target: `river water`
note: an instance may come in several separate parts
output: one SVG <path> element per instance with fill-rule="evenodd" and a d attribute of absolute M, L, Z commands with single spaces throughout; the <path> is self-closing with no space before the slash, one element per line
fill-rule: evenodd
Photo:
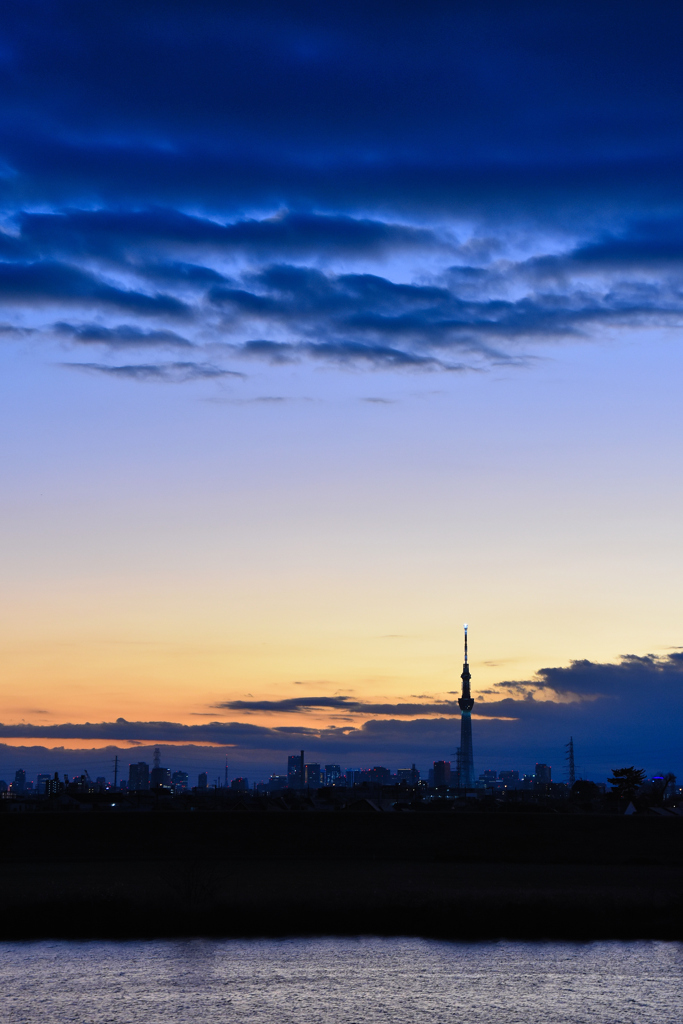
<path fill-rule="evenodd" d="M 0 1013 L 5 1024 L 282 1024 L 552 1024 L 678 1024 L 683 1020 L 683 944 L 662 942 L 526 943 L 516 942 L 456 943 L 409 938 L 366 938 L 351 939 L 221 940 L 0 943 Z"/>

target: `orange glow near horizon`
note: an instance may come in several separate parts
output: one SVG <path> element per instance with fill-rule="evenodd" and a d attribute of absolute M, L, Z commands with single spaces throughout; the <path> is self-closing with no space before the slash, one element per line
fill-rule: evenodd
<path fill-rule="evenodd" d="M 42 737 L 0 738 L 0 744 L 12 747 L 42 747 L 53 750 L 62 748 L 71 750 L 78 749 L 88 750 L 109 749 L 128 749 L 132 751 L 138 748 L 147 748 L 155 746 L 171 747 L 172 746 L 217 748 L 228 751 L 233 748 L 235 744 L 221 744 L 196 740 L 188 741 L 141 741 L 84 739 L 77 736 L 69 738 L 46 738 Z M 74 748 L 73 743 L 79 745 Z"/>
<path fill-rule="evenodd" d="M 316 376 L 320 402 L 254 408 L 188 401 L 185 393 L 68 377 L 66 395 L 45 388 L 41 432 L 22 436 L 9 475 L 5 533 L 13 539 L 3 565 L 0 722 L 42 725 L 116 720 L 194 723 L 213 719 L 322 727 L 344 721 L 344 709 L 275 716 L 219 709 L 223 701 L 345 695 L 361 701 L 399 703 L 452 699 L 459 694 L 463 622 L 469 622 L 473 696 L 507 681 L 532 680 L 539 669 L 582 658 L 609 663 L 624 653 L 661 653 L 679 642 L 681 478 L 666 471 L 668 455 L 654 442 L 671 418 L 670 436 L 680 409 L 676 350 L 650 338 L 620 353 L 621 388 L 608 348 L 563 350 L 561 379 L 551 358 L 531 372 L 449 378 L 442 392 L 414 397 L 402 390 L 396 408 L 358 404 L 359 379 Z M 667 498 L 653 506 L 646 489 L 632 487 L 630 468 L 645 449 L 651 474 L 666 482 Z M 640 396 L 651 389 L 662 411 L 655 430 L 645 401 L 633 406 L 631 387 L 636 378 Z M 557 403 L 581 405 L 581 418 L 556 418 Z M 616 447 L 605 417 L 626 432 Z M 96 437 L 84 437 L 80 425 L 96 417 Z M 376 380 L 389 392 L 400 385 L 389 375 Z M 44 445 L 53 426 L 61 445 Z M 601 382 L 609 372 L 613 387 L 607 396 Z M 98 421 L 100 400 L 107 400 L 107 416 Z"/>

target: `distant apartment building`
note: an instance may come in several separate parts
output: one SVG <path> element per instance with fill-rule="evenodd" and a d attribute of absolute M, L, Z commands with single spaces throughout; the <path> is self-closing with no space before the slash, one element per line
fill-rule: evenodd
<path fill-rule="evenodd" d="M 325 774 L 325 785 L 330 786 L 339 785 L 342 778 L 342 773 L 340 765 L 336 764 L 327 764 L 324 766 Z"/>
<path fill-rule="evenodd" d="M 272 792 L 287 788 L 289 781 L 288 776 L 278 775 L 271 775 L 266 786 L 267 791 Z"/>
<path fill-rule="evenodd" d="M 51 775 L 48 773 L 39 773 L 37 777 L 36 787 L 39 794 L 44 795 L 48 792 L 48 785 L 51 780 Z"/>
<path fill-rule="evenodd" d="M 417 785 L 420 779 L 420 773 L 416 768 L 414 763 L 411 768 L 399 768 L 396 773 L 397 781 L 399 784 L 403 782 L 412 786 Z"/>
<path fill-rule="evenodd" d="M 187 772 L 178 770 L 174 772 L 171 777 L 171 783 L 174 788 L 182 790 L 186 790 L 189 785 L 189 776 Z"/>
<path fill-rule="evenodd" d="M 208 772 L 203 772 L 198 774 L 198 783 L 197 788 L 200 790 L 208 790 Z"/>
<path fill-rule="evenodd" d="M 150 779 L 152 788 L 161 787 L 170 787 L 171 783 L 171 770 L 161 766 L 161 754 L 160 749 L 157 745 L 154 750 L 154 766 L 152 769 Z"/>
<path fill-rule="evenodd" d="M 249 783 L 247 778 L 242 777 L 238 777 L 231 780 L 230 786 L 231 790 L 233 790 L 245 792 L 249 790 Z"/>
<path fill-rule="evenodd" d="M 45 784 L 45 794 L 49 796 L 55 796 L 64 791 L 65 785 L 59 778 L 58 772 L 55 772 L 53 778 L 49 778 Z"/>
<path fill-rule="evenodd" d="M 433 762 L 434 782 L 434 787 L 448 787 L 451 783 L 451 762 L 441 760 Z"/>
<path fill-rule="evenodd" d="M 519 781 L 519 771 L 515 770 L 501 770 L 498 776 L 501 781 L 506 782 L 514 782 Z"/>
<path fill-rule="evenodd" d="M 172 777 L 170 769 L 159 766 L 156 766 L 152 769 L 150 778 L 152 788 L 160 786 L 169 787 L 172 785 Z"/>
<path fill-rule="evenodd" d="M 345 771 L 346 786 L 349 787 L 360 784 L 361 779 L 361 769 L 349 768 Z"/>
<path fill-rule="evenodd" d="M 389 769 L 381 766 L 375 766 L 362 774 L 362 781 L 368 781 L 375 784 L 384 785 L 390 785 L 391 781 L 391 773 Z"/>
<path fill-rule="evenodd" d="M 479 780 L 484 782 L 485 784 L 492 783 L 496 781 L 498 776 L 497 771 L 492 769 L 487 769 L 479 776 Z"/>
<path fill-rule="evenodd" d="M 538 783 L 547 784 L 551 783 L 551 766 L 540 763 L 535 764 L 535 781 Z"/>
<path fill-rule="evenodd" d="M 149 790 L 150 786 L 150 769 L 148 764 L 144 762 L 139 762 L 135 764 L 129 764 L 128 785 L 128 789 L 136 791 Z"/>
<path fill-rule="evenodd" d="M 17 769 L 15 772 L 15 777 L 11 787 L 12 793 L 22 793 L 26 791 L 26 772 L 22 769 Z"/>
<path fill-rule="evenodd" d="M 304 773 L 304 786 L 308 788 L 318 788 L 323 784 L 322 781 L 321 765 L 318 763 L 312 763 L 308 764 L 305 764 Z"/>
<path fill-rule="evenodd" d="M 292 755 L 288 757 L 287 775 L 289 788 L 298 789 L 302 787 L 304 781 L 303 770 L 303 759 L 301 755 Z"/>

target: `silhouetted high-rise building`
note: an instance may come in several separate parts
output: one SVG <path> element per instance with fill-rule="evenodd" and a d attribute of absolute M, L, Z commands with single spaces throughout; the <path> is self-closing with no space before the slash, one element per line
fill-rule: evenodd
<path fill-rule="evenodd" d="M 319 763 L 305 764 L 304 783 L 305 787 L 318 788 L 321 784 L 321 767 Z"/>
<path fill-rule="evenodd" d="M 129 764 L 128 788 L 131 790 L 148 790 L 150 786 L 150 774 L 149 765 L 143 761 L 136 764 Z"/>
<path fill-rule="evenodd" d="M 208 772 L 203 772 L 198 774 L 198 789 L 203 790 L 208 790 Z"/>
<path fill-rule="evenodd" d="M 535 781 L 539 783 L 547 784 L 551 783 L 551 766 L 540 763 L 535 764 Z"/>
<path fill-rule="evenodd" d="M 51 796 L 57 795 L 63 791 L 65 787 L 64 783 L 60 780 L 57 772 L 55 772 L 53 778 L 48 780 L 45 785 L 45 791 L 46 795 Z"/>
<path fill-rule="evenodd" d="M 464 630 L 464 656 L 463 671 L 461 675 L 462 683 L 462 694 L 458 701 L 461 712 L 461 736 L 459 756 L 459 773 L 458 786 L 465 788 L 472 788 L 475 782 L 473 752 L 471 714 L 474 704 L 470 691 L 470 682 L 471 678 L 468 661 L 468 627 L 465 623 Z"/>
<path fill-rule="evenodd" d="M 411 768 L 401 768 L 397 769 L 397 780 L 399 783 L 404 782 L 412 786 L 417 785 L 420 779 L 420 773 L 416 768 L 414 763 Z"/>
<path fill-rule="evenodd" d="M 303 771 L 303 751 L 301 755 L 292 755 L 288 757 L 288 787 L 294 789 L 301 789 L 304 780 Z"/>
<path fill-rule="evenodd" d="M 151 772 L 151 787 L 166 786 L 170 786 L 172 781 L 170 769 L 161 767 L 160 762 L 160 751 L 157 746 L 154 751 L 154 766 Z"/>
<path fill-rule="evenodd" d="M 19 793 L 25 792 L 26 788 L 26 772 L 22 769 L 15 770 L 15 778 L 12 784 L 12 792 Z"/>
<path fill-rule="evenodd" d="M 342 776 L 341 766 L 337 764 L 325 764 L 325 782 L 327 786 L 338 784 Z"/>
<path fill-rule="evenodd" d="M 172 773 L 171 780 L 172 785 L 178 789 L 184 790 L 188 788 L 189 782 L 189 773 L 179 770 Z"/>
<path fill-rule="evenodd" d="M 243 791 L 249 791 L 249 786 L 248 779 L 243 777 L 239 777 L 231 780 L 230 787 L 232 790 Z"/>
<path fill-rule="evenodd" d="M 450 786 L 451 782 L 451 763 L 446 761 L 436 761 L 433 765 L 433 769 L 434 787 Z"/>
<path fill-rule="evenodd" d="M 271 775 L 265 788 L 270 792 L 278 791 L 287 788 L 289 780 L 287 776 Z"/>

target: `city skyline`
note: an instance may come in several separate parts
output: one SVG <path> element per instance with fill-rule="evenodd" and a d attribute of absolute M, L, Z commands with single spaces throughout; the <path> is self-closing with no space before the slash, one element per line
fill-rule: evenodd
<path fill-rule="evenodd" d="M 392 770 L 386 766 L 370 765 L 342 768 L 341 764 L 315 762 L 306 758 L 304 750 L 288 756 L 286 768 L 270 773 L 267 779 L 252 780 L 252 786 L 244 775 L 234 776 L 234 766 L 229 765 L 227 757 L 220 773 L 205 767 L 198 769 L 194 764 L 194 776 L 176 766 L 168 767 L 162 765 L 162 750 L 157 744 L 153 749 L 151 762 L 143 759 L 127 763 L 116 754 L 113 761 L 98 762 L 98 768 L 104 773 L 93 778 L 87 768 L 76 775 L 40 770 L 34 780 L 23 766 L 6 774 L 12 781 L 0 777 L 0 792 L 10 792 L 15 795 L 57 793 L 57 789 L 44 788 L 46 783 L 60 787 L 79 782 L 103 790 L 127 792 L 141 790 L 170 789 L 177 792 L 195 789 L 279 790 L 284 789 L 310 791 L 327 787 L 351 787 L 368 784 L 381 785 L 397 785 L 403 782 L 411 786 L 428 784 L 430 788 L 444 786 L 462 790 L 481 789 L 499 779 L 516 788 L 518 782 L 563 783 L 570 791 L 576 776 L 573 743 L 571 737 L 567 749 L 572 751 L 560 771 L 564 778 L 552 776 L 552 766 L 536 762 L 533 773 L 526 773 L 516 768 L 493 769 L 489 767 L 475 774 L 473 763 L 466 765 L 459 747 L 456 753 L 456 761 L 435 760 L 430 768 L 421 770 L 415 763 Z M 173 762 L 174 748 L 166 748 L 166 754 Z M 579 767 L 578 779 L 585 779 Z"/>

